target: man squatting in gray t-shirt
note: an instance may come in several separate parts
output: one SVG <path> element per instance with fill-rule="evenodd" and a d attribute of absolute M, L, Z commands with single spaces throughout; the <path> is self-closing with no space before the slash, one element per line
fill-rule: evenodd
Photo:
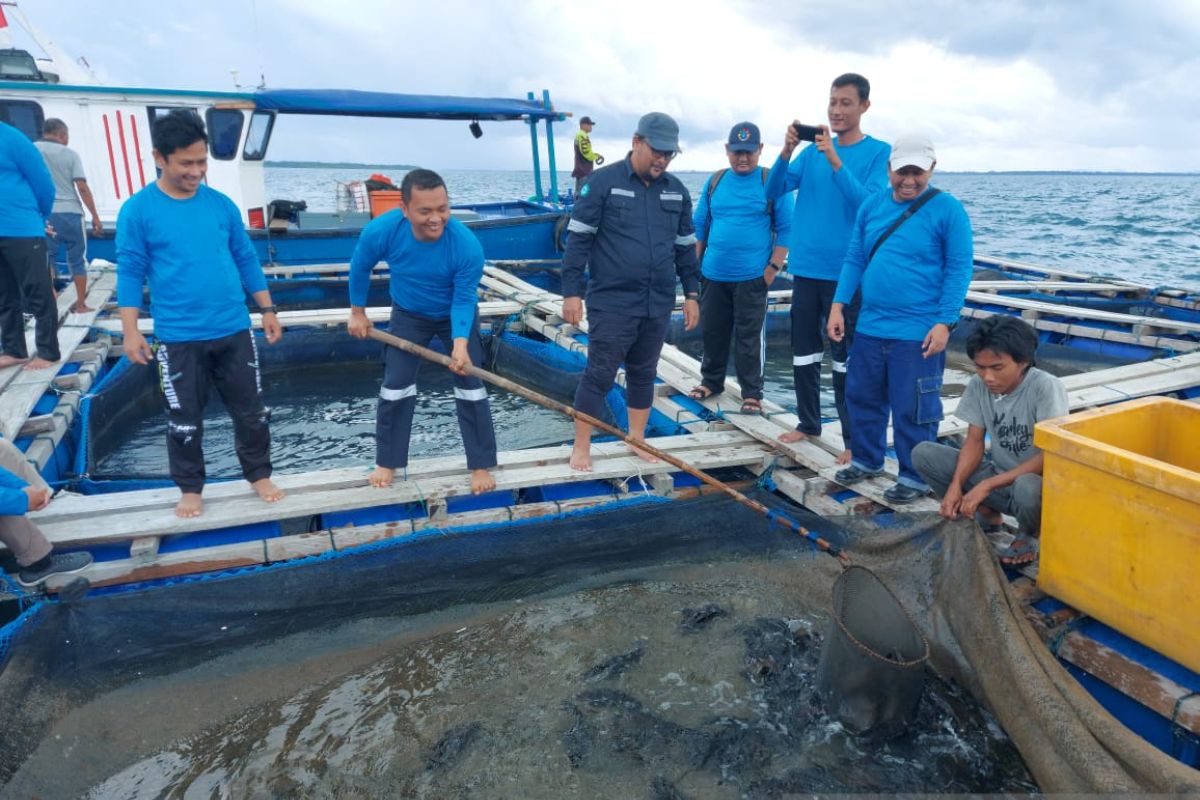
<path fill-rule="evenodd" d="M 1032 445 L 1035 423 L 1069 413 L 1065 386 L 1058 378 L 1035 367 L 1034 357 L 1038 341 L 1036 331 L 1027 323 L 1015 317 L 996 315 L 983 319 L 967 338 L 966 351 L 977 367 L 958 404 L 955 415 L 970 425 L 961 450 L 933 442 L 921 442 L 912 452 L 914 467 L 942 500 L 940 514 L 950 520 L 977 514 L 984 531 L 998 529 L 1002 514 L 1010 514 L 1018 519 L 1018 534 L 1010 546 L 999 555 L 1005 565 L 1028 564 L 1037 558 L 1040 531 L 1043 453 Z M 985 458 L 985 435 L 991 439 L 990 458 Z"/>

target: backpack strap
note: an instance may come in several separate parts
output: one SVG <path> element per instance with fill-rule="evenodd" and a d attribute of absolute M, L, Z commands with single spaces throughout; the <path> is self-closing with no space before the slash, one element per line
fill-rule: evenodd
<path fill-rule="evenodd" d="M 722 168 L 713 174 L 709 180 L 706 195 L 707 229 L 711 236 L 712 218 L 711 207 L 713 195 L 719 183 L 728 171 L 728 168 Z M 772 201 L 767 199 L 765 212 L 769 219 L 772 238 L 773 241 L 776 231 Z M 765 167 L 759 167 L 762 183 L 765 188 L 770 170 Z"/>

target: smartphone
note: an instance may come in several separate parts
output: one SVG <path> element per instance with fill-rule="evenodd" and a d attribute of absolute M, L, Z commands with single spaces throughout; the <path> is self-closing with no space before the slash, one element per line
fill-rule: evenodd
<path fill-rule="evenodd" d="M 804 141 L 815 142 L 816 135 L 823 133 L 822 128 L 815 126 L 811 126 L 798 123 L 794 123 L 792 126 L 800 140 Z"/>

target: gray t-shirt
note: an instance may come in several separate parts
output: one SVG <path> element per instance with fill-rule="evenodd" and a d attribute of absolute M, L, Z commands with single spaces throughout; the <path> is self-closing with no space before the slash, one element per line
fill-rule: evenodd
<path fill-rule="evenodd" d="M 1038 451 L 1033 445 L 1033 429 L 1036 422 L 1065 415 L 1069 412 L 1066 388 L 1060 379 L 1033 366 L 1015 390 L 1007 395 L 992 395 L 978 376 L 973 376 L 966 387 L 954 415 L 971 425 L 984 428 L 991 441 L 991 456 L 996 468 L 1002 472 L 1012 469 L 1032 457 Z"/>
<path fill-rule="evenodd" d="M 70 213 L 83 214 L 83 207 L 77 193 L 74 181 L 78 179 L 86 179 L 81 159 L 75 151 L 64 145 L 52 141 L 40 140 L 34 144 L 40 150 L 52 176 L 56 191 L 52 213 Z"/>

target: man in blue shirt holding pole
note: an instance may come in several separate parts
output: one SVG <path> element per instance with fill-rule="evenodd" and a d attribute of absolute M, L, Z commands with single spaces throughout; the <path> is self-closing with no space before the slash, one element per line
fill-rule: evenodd
<path fill-rule="evenodd" d="M 690 391 L 690 397 L 699 400 L 723 392 L 732 337 L 737 378 L 742 393 L 742 413 L 760 413 L 763 394 L 765 347 L 764 327 L 768 289 L 786 261 L 792 213 L 792 198 L 789 192 L 772 201 L 766 199 L 766 171 L 758 163 L 763 147 L 758 126 L 744 121 L 732 127 L 725 150 L 731 167 L 718 171 L 707 180 L 694 212 L 698 256 L 701 260 L 702 286 L 700 299 L 703 341 L 701 383 Z"/>
<path fill-rule="evenodd" d="M 829 126 L 805 127 L 796 120 L 785 132 L 785 144 L 768 178 L 768 198 L 796 189 L 794 218 L 789 241 L 793 295 L 790 315 L 797 422 L 796 429 L 780 435 L 779 441 L 790 444 L 821 433 L 820 376 L 825 347 L 824 330 L 857 209 L 866 197 L 887 187 L 888 145 L 863 133 L 860 120 L 870 106 L 870 82 L 861 75 L 846 72 L 832 82 L 827 113 Z M 852 422 L 844 404 L 848 349 L 853 339 L 857 303 L 850 303 L 845 311 L 846 338 L 831 343 L 833 392 L 845 447 L 837 462 L 849 463 Z M 792 159 L 802 133 L 813 142 Z"/>
<path fill-rule="evenodd" d="M 204 408 L 212 385 L 218 390 L 233 420 L 237 455 L 245 478 L 263 501 L 278 502 L 285 494 L 271 480 L 269 413 L 262 399 L 258 355 L 244 296 L 248 291 L 261 311 L 264 336 L 270 345 L 281 339 L 281 329 L 259 260 L 247 235 L 237 206 L 226 196 L 203 183 L 207 168 L 207 136 L 199 117 L 192 111 L 178 110 L 156 120 L 151 134 L 159 177 L 124 203 L 117 222 L 117 296 L 126 356 L 137 365 L 156 360 L 168 414 L 167 449 L 171 476 L 182 493 L 174 513 L 181 517 L 197 517 L 203 512 L 202 493 L 206 477 L 202 444 Z M 152 349 L 137 327 L 144 286 L 148 280 L 157 342 Z"/>
<path fill-rule="evenodd" d="M 497 448 L 486 388 L 478 377 L 467 375 L 467 367 L 483 363 L 476 292 L 483 273 L 484 253 L 476 237 L 462 222 L 451 218 L 449 196 L 443 179 L 431 170 L 415 169 L 406 174 L 401 184 L 401 208 L 378 217 L 364 228 L 351 260 L 349 283 L 351 312 L 347 331 L 357 338 L 366 339 L 373 325 L 365 313 L 371 271 L 381 259 L 389 263 L 392 310 L 388 332 L 425 347 L 437 335 L 450 350 L 450 369 L 454 374 L 456 410 L 473 491 L 476 495 L 496 488 L 491 471 L 497 464 Z M 385 347 L 385 374 L 377 411 L 377 466 L 368 479 L 373 486 L 386 487 L 393 482 L 396 470 L 406 468 L 417 395 L 416 378 L 420 357 L 397 348 Z"/>

